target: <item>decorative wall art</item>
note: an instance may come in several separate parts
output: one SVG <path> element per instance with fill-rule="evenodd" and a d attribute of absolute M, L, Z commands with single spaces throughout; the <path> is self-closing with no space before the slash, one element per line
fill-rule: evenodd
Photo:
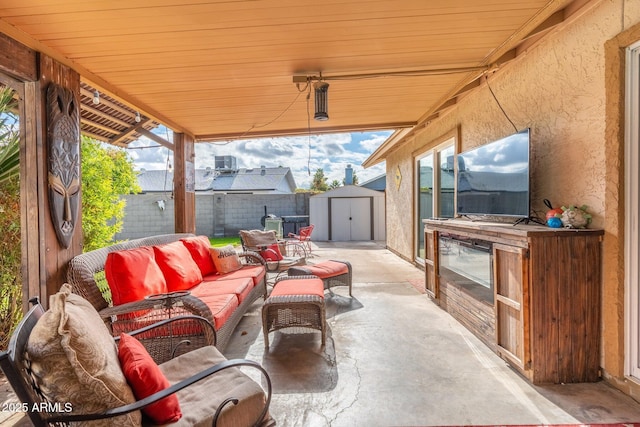
<path fill-rule="evenodd" d="M 79 105 L 73 92 L 68 89 L 54 83 L 50 83 L 47 89 L 47 124 L 48 162 L 48 192 L 51 217 L 58 241 L 65 248 L 69 247 L 74 231 L 79 208 L 80 176 L 80 127 L 79 120 L 80 114 Z"/>

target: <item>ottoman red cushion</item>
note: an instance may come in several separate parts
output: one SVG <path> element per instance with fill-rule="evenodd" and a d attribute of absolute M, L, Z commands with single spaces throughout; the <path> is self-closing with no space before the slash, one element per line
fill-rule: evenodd
<path fill-rule="evenodd" d="M 327 261 L 312 265 L 308 265 L 301 267 L 307 270 L 312 274 L 317 276 L 322 279 L 333 277 L 344 274 L 347 274 L 349 270 L 347 264 L 341 262 L 335 261 Z"/>
<path fill-rule="evenodd" d="M 318 279 L 311 279 L 307 278 L 305 279 L 295 279 L 283 280 L 277 283 L 269 296 L 299 295 L 317 295 L 324 298 L 324 286 L 322 280 Z"/>

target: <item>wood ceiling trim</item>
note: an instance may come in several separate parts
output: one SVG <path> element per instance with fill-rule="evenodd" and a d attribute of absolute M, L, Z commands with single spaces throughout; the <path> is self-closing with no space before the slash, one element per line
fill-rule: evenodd
<path fill-rule="evenodd" d="M 216 133 L 199 135 L 196 142 L 207 142 L 257 138 L 287 136 L 300 136 L 298 135 L 336 133 L 388 130 L 410 128 L 416 125 L 416 122 L 390 122 L 388 123 L 361 125 L 329 126 L 320 128 L 316 127 L 308 128 L 301 128 L 286 130 L 253 130 L 240 135 L 236 133 Z"/>

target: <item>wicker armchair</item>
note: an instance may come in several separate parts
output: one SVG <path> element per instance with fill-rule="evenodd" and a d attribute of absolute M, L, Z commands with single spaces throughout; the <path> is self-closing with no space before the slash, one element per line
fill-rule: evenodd
<path fill-rule="evenodd" d="M 198 404 L 211 410 L 206 422 L 210 426 L 212 417 L 214 426 L 218 425 L 218 421 L 224 419 L 223 424 L 233 424 L 236 417 L 243 419 L 247 416 L 246 407 L 238 406 L 237 396 L 220 397 L 214 394 L 224 394 L 232 371 L 235 379 L 240 377 L 245 384 L 263 394 L 262 407 L 252 409 L 258 415 L 252 425 L 265 427 L 276 425 L 268 412 L 272 391 L 269 375 L 259 363 L 243 359 L 227 360 L 213 347 L 210 334 L 203 334 L 204 341 L 190 343 L 189 348 L 193 353 L 186 352 L 175 358 L 165 361 L 167 346 L 153 347 L 156 329 L 197 327 L 213 331 L 213 327 L 204 318 L 193 316 L 172 318 L 129 333 L 140 339 L 156 362 L 173 365 L 167 370 L 183 365 L 197 365 L 191 367 L 192 374 L 178 380 L 171 381 L 172 385 L 145 398 L 122 406 L 95 413 L 81 413 L 69 403 L 61 402 L 56 403 L 48 400 L 36 377 L 31 370 L 31 362 L 26 350 L 31 332 L 44 313 L 43 308 L 35 297 L 32 301 L 33 306 L 20 323 L 13 334 L 7 351 L 0 353 L 0 366 L 20 401 L 16 407 L 27 414 L 30 420 L 36 427 L 54 425 L 67 425 L 72 422 L 107 419 L 138 411 L 170 395 L 178 393 L 182 410 L 187 412 L 184 416 L 188 418 L 188 411 Z M 266 390 L 238 370 L 240 366 L 258 370 L 263 377 Z M 202 366 L 200 372 L 200 360 L 213 360 L 218 360 L 214 365 Z M 179 394 L 184 389 L 199 387 L 195 393 Z M 187 401 L 185 396 L 190 396 L 194 399 L 198 399 L 197 403 Z M 232 393 L 240 393 L 236 383 Z M 203 408 L 198 408 L 196 412 L 202 413 Z M 184 422 L 192 424 L 190 419 Z M 211 403 L 214 398 L 217 402 Z"/>

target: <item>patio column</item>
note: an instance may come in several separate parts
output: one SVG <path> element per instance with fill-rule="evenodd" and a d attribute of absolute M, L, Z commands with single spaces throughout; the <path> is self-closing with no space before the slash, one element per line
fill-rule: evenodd
<path fill-rule="evenodd" d="M 195 233 L 195 154 L 194 139 L 192 136 L 182 133 L 174 133 L 174 193 L 175 233 Z"/>

